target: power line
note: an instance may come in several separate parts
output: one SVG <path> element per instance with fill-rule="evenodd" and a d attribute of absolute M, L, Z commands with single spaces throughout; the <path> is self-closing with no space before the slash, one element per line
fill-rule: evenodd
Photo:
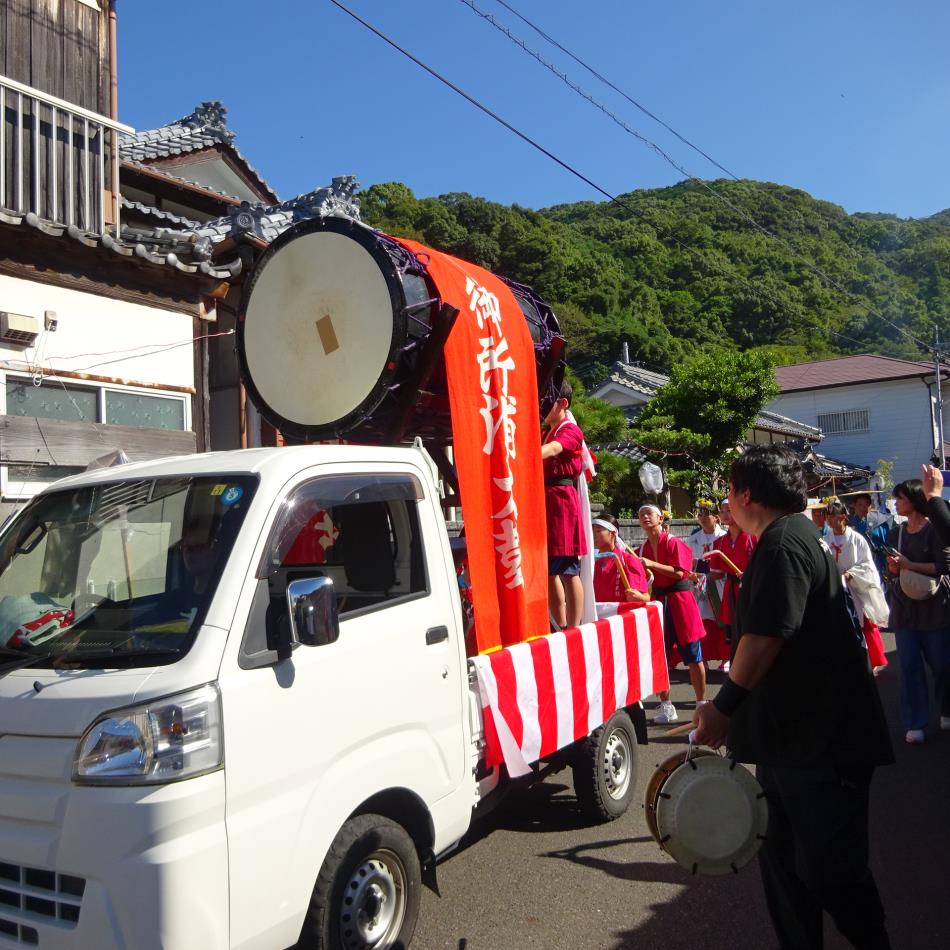
<path fill-rule="evenodd" d="M 84 372 L 104 366 L 161 354 L 174 349 L 189 346 L 198 341 L 233 335 L 235 330 L 223 331 L 201 335 L 178 342 L 162 344 L 144 344 L 126 349 L 66 355 L 59 354 L 48 357 L 47 363 L 54 359 L 59 361 L 80 359 L 86 357 L 120 355 L 116 359 L 98 362 L 81 367 L 60 368 L 60 371 L 69 373 Z M 0 360 L 0 364 L 21 363 L 28 367 L 29 374 L 36 380 L 35 385 L 40 385 L 48 375 L 56 376 L 57 368 L 51 365 L 46 369 L 38 365 L 38 361 L 7 359 Z"/>
<path fill-rule="evenodd" d="M 523 22 L 546 41 L 560 50 L 601 82 L 606 85 L 643 113 L 656 122 L 693 150 L 731 178 L 738 180 L 738 176 L 725 167 L 663 120 L 580 58 L 503 0 L 495 0 L 503 7 Z"/>
<path fill-rule="evenodd" d="M 643 222 L 658 233 L 660 228 L 621 198 L 612 194 L 502 117 L 424 62 L 338 0 L 330 0 L 331 3 L 446 86 L 501 125 L 612 202 Z M 715 262 L 700 256 L 699 252 L 677 238 L 671 231 L 667 230 L 667 237 L 684 251 L 695 256 L 705 264 L 709 264 L 727 279 L 736 280 L 747 286 L 754 294 L 766 297 L 781 310 L 784 306 L 764 288 L 740 274 L 727 272 Z M 848 340 L 860 346 L 865 345 L 846 335 L 812 323 L 811 328 Z"/>
<path fill-rule="evenodd" d="M 338 0 L 328 0 L 334 5 L 365 27 L 393 48 L 408 58 L 425 71 L 514 134 L 598 192 L 613 202 L 618 202 L 617 198 L 588 178 L 575 168 L 555 155 L 539 143 L 517 128 L 397 43 Z"/>
<path fill-rule="evenodd" d="M 793 244 L 763 226 L 750 214 L 723 195 L 707 182 L 695 176 L 676 161 L 660 146 L 626 123 L 607 107 L 545 59 L 486 11 L 480 9 L 473 0 L 460 0 L 461 3 L 504 35 L 524 52 L 536 60 L 555 75 L 573 91 L 604 114 L 626 132 L 653 151 L 682 175 L 701 187 L 760 232 L 793 254 L 810 270 L 824 281 L 827 285 L 836 289 L 841 293 L 854 298 L 854 294 L 835 280 L 832 276 L 813 263 Z M 912 342 L 926 351 L 929 345 L 917 339 L 906 329 L 895 323 L 871 307 L 865 307 L 868 313 L 879 318 L 907 337 Z"/>

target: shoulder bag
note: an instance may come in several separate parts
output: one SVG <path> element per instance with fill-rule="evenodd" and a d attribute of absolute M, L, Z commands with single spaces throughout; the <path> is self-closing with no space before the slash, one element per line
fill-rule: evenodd
<path fill-rule="evenodd" d="M 910 599 L 919 601 L 928 599 L 936 593 L 940 582 L 939 578 L 908 570 L 901 570 L 899 577 L 900 589 Z M 901 548 L 902 544 L 903 524 L 899 526 L 898 547 L 898 552 L 902 553 Z"/>

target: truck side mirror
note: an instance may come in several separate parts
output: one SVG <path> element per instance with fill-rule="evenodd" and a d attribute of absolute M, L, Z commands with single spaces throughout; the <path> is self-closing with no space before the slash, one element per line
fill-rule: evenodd
<path fill-rule="evenodd" d="M 313 646 L 325 645 L 336 641 L 339 636 L 339 623 L 334 589 L 332 579 L 328 577 L 311 578 L 294 580 L 288 585 L 287 594 L 292 637 L 294 641 L 304 645 Z"/>

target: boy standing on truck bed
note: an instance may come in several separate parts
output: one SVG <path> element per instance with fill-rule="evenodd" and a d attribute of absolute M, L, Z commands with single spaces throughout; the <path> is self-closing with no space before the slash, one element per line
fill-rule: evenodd
<path fill-rule="evenodd" d="M 582 450 L 584 439 L 582 431 L 568 416 L 573 387 L 566 381 L 561 385 L 559 396 L 545 418 L 545 424 L 548 428 L 541 450 L 544 477 L 548 551 L 549 601 L 553 618 L 561 628 L 578 626 L 581 622 L 584 594 L 580 571 L 580 558 L 588 553 L 586 540 L 580 515 L 580 506 L 576 483 L 583 470 Z"/>

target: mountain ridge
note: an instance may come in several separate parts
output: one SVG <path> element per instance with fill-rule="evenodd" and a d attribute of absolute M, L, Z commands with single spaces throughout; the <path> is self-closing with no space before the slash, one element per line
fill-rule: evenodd
<path fill-rule="evenodd" d="M 695 347 L 710 344 L 742 349 L 768 347 L 780 363 L 870 351 L 914 359 L 924 357 L 936 323 L 945 338 L 950 336 L 950 208 L 919 219 L 903 219 L 885 213 L 848 211 L 789 185 L 748 180 L 719 179 L 706 182 L 687 180 L 666 188 L 630 191 L 613 202 L 580 201 L 536 210 L 498 204 L 463 192 L 418 199 L 407 186 L 394 182 L 375 185 L 360 194 L 364 219 L 374 227 L 421 241 L 533 286 L 556 309 L 569 342 L 569 361 L 586 376 L 598 373 L 618 356 L 622 342 L 630 343 L 631 358 L 662 372 Z"/>

